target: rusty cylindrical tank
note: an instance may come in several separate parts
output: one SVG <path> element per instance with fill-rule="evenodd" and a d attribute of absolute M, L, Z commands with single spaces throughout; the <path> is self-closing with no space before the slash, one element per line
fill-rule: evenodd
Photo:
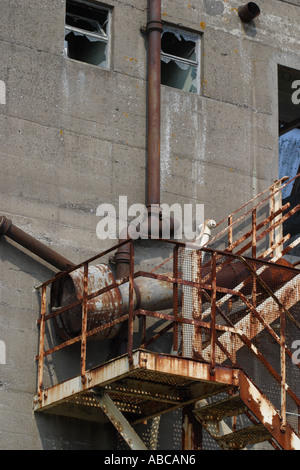
<path fill-rule="evenodd" d="M 129 282 L 109 290 L 102 294 L 88 301 L 88 310 L 87 331 L 110 322 L 127 313 L 129 309 Z M 173 302 L 173 291 L 172 284 L 160 280 L 148 278 L 137 278 L 134 283 L 133 302 L 134 311 L 139 308 L 156 311 L 172 308 Z M 84 269 L 82 267 L 57 280 L 52 284 L 50 302 L 53 310 L 70 305 L 83 297 L 83 291 Z M 56 329 L 60 337 L 65 340 L 72 338 L 80 334 L 82 321 L 82 308 L 80 304 L 53 318 Z M 115 283 L 115 279 L 109 267 L 105 264 L 98 265 L 89 267 L 88 278 L 88 294 L 95 292 Z M 91 339 L 110 339 L 116 337 L 121 330 L 122 322 L 105 330 L 96 335 L 91 336 Z"/>
<path fill-rule="evenodd" d="M 119 289 L 111 289 L 103 294 L 88 301 L 88 310 L 87 331 L 107 323 L 121 315 L 122 311 L 122 300 Z M 50 301 L 52 310 L 62 308 L 72 304 L 76 301 L 83 298 L 84 267 L 82 267 L 55 281 L 52 285 L 51 290 Z M 63 313 L 54 317 L 54 324 L 58 333 L 62 339 L 68 339 L 76 336 L 81 333 L 82 319 L 82 308 L 80 304 Z M 113 284 L 115 280 L 108 266 L 104 264 L 94 266 L 90 266 L 88 274 L 88 295 L 96 291 Z M 104 330 L 96 339 L 102 339 L 114 337 L 119 331 L 118 325 L 108 330 Z"/>

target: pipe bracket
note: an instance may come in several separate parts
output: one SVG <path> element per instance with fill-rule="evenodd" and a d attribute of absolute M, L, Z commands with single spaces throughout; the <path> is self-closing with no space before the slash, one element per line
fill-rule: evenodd
<path fill-rule="evenodd" d="M 154 31 L 164 32 L 163 31 L 163 23 L 160 21 L 149 21 L 147 24 L 146 28 L 146 32 L 148 33 Z"/>

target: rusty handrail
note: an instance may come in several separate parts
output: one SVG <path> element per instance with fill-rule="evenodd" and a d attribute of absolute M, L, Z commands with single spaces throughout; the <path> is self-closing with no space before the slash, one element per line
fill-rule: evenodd
<path fill-rule="evenodd" d="M 82 316 L 81 339 L 81 379 L 83 384 L 87 383 L 86 382 L 86 352 L 87 330 L 87 324 L 88 306 L 87 302 L 88 292 L 88 265 L 87 261 L 84 265 L 83 293 L 82 304 Z"/>
<path fill-rule="evenodd" d="M 129 361 L 132 361 L 133 345 L 133 321 L 138 316 L 144 318 L 144 330 L 146 326 L 146 318 L 150 316 L 170 322 L 161 332 L 146 340 L 146 335 L 143 336 L 142 345 L 146 345 L 162 336 L 173 328 L 173 342 L 174 350 L 178 351 L 177 337 L 178 325 L 188 324 L 194 327 L 199 334 L 203 330 L 210 331 L 210 369 L 213 375 L 216 362 L 216 347 L 218 346 L 234 365 L 236 357 L 231 357 L 224 344 L 220 343 L 219 338 L 220 334 L 229 333 L 237 335 L 240 339 L 275 378 L 280 383 L 281 391 L 281 403 L 282 431 L 284 431 L 286 420 L 286 393 L 300 406 L 300 400 L 286 383 L 286 353 L 291 359 L 292 355 L 285 342 L 284 333 L 284 323 L 287 310 L 268 287 L 251 266 L 250 262 L 275 269 L 288 269 L 295 277 L 299 275 L 299 270 L 265 261 L 237 255 L 208 248 L 197 249 L 198 253 L 205 252 L 211 254 L 212 282 L 208 284 L 201 279 L 197 282 L 184 280 L 178 277 L 178 255 L 180 247 L 196 248 L 194 245 L 170 240 L 164 240 L 174 245 L 173 276 L 151 273 L 142 271 L 134 272 L 134 241 L 130 240 L 131 253 L 130 276 L 89 294 L 87 290 L 89 263 L 103 256 L 116 249 L 119 244 L 95 256 L 73 268 L 56 276 L 39 286 L 42 290 L 41 317 L 38 321 L 40 325 L 39 352 L 36 358 L 38 362 L 38 396 L 41 397 L 43 380 L 43 362 L 45 357 L 77 342 L 81 341 L 81 377 L 84 384 L 86 377 L 86 342 L 88 338 L 117 324 L 128 321 L 128 339 L 127 350 Z M 225 288 L 218 285 L 216 278 L 218 256 L 225 256 L 232 260 L 237 259 L 245 264 L 249 271 L 250 279 L 253 275 L 256 279 L 279 306 L 282 327 L 280 338 L 274 331 L 242 292 L 232 289 Z M 219 325 L 216 320 L 216 313 L 221 314 L 216 298 L 218 294 L 227 294 L 238 297 L 253 314 L 280 347 L 281 355 L 281 375 L 277 373 L 272 366 L 253 344 L 251 340 L 229 320 L 224 313 L 222 317 L 228 325 Z M 87 315 L 87 304 L 89 300 L 121 285 L 129 281 L 130 308 L 128 313 L 102 325 L 87 331 L 86 327 Z M 173 316 L 139 309 L 134 312 L 133 301 L 134 279 L 142 276 L 170 282 L 173 287 Z M 79 267 L 84 267 L 84 294 L 82 299 L 48 314 L 46 312 L 46 288 L 59 277 L 64 276 Z M 45 351 L 44 346 L 45 322 L 73 307 L 75 305 L 82 305 L 82 331 L 78 336 Z M 187 319 L 178 316 L 178 289 L 180 285 L 186 285 L 195 288 L 209 298 L 212 314 L 211 321 L 207 322 L 200 318 Z M 205 360 L 201 356 L 201 351 L 196 355 L 201 361 Z M 211 290 L 211 296 L 206 292 Z M 289 318 L 294 319 L 289 312 Z"/>
<path fill-rule="evenodd" d="M 44 286 L 46 286 L 61 278 L 70 273 L 82 267 L 84 267 L 85 263 L 89 264 L 94 261 L 108 254 L 113 251 L 114 251 L 121 246 L 127 244 L 129 240 L 125 240 L 121 242 L 104 251 L 99 253 L 88 259 L 63 271 L 58 273 L 54 276 L 48 280 L 34 287 L 37 290 L 41 289 Z"/>
<path fill-rule="evenodd" d="M 232 233 L 232 229 L 234 225 L 235 225 L 246 217 L 251 214 L 254 209 L 256 209 L 269 200 L 286 187 L 290 184 L 296 179 L 300 177 L 300 173 L 293 178 L 289 179 L 289 177 L 284 177 L 276 181 L 270 186 L 250 200 L 233 212 L 228 216 L 217 223 L 216 228 L 226 221 L 230 221 L 229 225 L 209 240 L 209 241 L 205 246 L 209 245 L 219 237 L 227 232 Z M 288 181 L 280 187 L 267 197 L 261 201 L 255 206 L 250 209 L 236 220 L 233 222 L 233 216 L 259 198 L 264 194 L 269 191 L 281 182 L 285 183 L 283 182 Z"/>

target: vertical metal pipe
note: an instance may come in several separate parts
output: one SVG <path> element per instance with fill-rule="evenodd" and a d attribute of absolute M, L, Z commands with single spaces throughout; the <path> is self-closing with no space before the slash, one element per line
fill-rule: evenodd
<path fill-rule="evenodd" d="M 152 220 L 150 206 L 156 205 L 160 206 L 160 106 L 161 58 L 161 34 L 162 30 L 161 13 L 161 0 L 148 0 L 148 6 L 149 10 L 148 15 L 147 29 L 148 39 L 148 87 L 147 120 L 148 148 L 147 173 L 146 205 L 149 209 L 149 223 L 150 221 L 149 233 L 151 233 L 151 224 Z M 130 244 L 128 243 L 119 248 L 115 257 L 117 265 L 117 279 L 121 279 L 128 276 L 130 271 Z M 120 237 L 120 241 L 129 239 L 128 228 Z"/>
<path fill-rule="evenodd" d="M 161 73 L 161 35 L 162 31 L 161 12 L 161 0 L 149 0 L 149 20 L 147 24 L 148 40 L 148 153 L 147 176 L 147 206 L 160 204 L 160 115 L 161 99 L 160 95 Z"/>
<path fill-rule="evenodd" d="M 161 18 L 161 0 L 148 0 L 148 20 L 147 24 L 148 46 L 148 92 L 147 115 L 148 152 L 147 165 L 147 175 L 146 204 L 148 208 L 148 212 L 147 231 L 149 236 L 163 233 L 163 228 L 168 229 L 171 237 L 177 229 L 177 221 L 172 218 L 161 220 L 160 199 L 160 136 L 161 114 L 161 35 L 163 30 Z M 117 279 L 121 279 L 129 275 L 129 243 L 119 248 L 115 256 L 117 267 Z M 128 229 L 120 238 L 120 241 L 130 239 Z"/>
<path fill-rule="evenodd" d="M 41 315 L 40 328 L 39 345 L 38 368 L 38 383 L 37 390 L 38 398 L 41 402 L 42 398 L 43 376 L 44 354 L 44 348 L 45 326 L 46 304 L 46 290 L 47 288 L 44 284 L 42 289 L 41 304 Z"/>

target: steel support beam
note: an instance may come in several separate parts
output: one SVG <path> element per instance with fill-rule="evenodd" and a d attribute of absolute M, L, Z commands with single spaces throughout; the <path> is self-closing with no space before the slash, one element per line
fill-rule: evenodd
<path fill-rule="evenodd" d="M 114 403 L 113 401 L 107 394 L 99 395 L 94 395 L 102 410 L 131 449 L 132 450 L 148 450 L 148 449 L 129 423 L 121 412 Z"/>

